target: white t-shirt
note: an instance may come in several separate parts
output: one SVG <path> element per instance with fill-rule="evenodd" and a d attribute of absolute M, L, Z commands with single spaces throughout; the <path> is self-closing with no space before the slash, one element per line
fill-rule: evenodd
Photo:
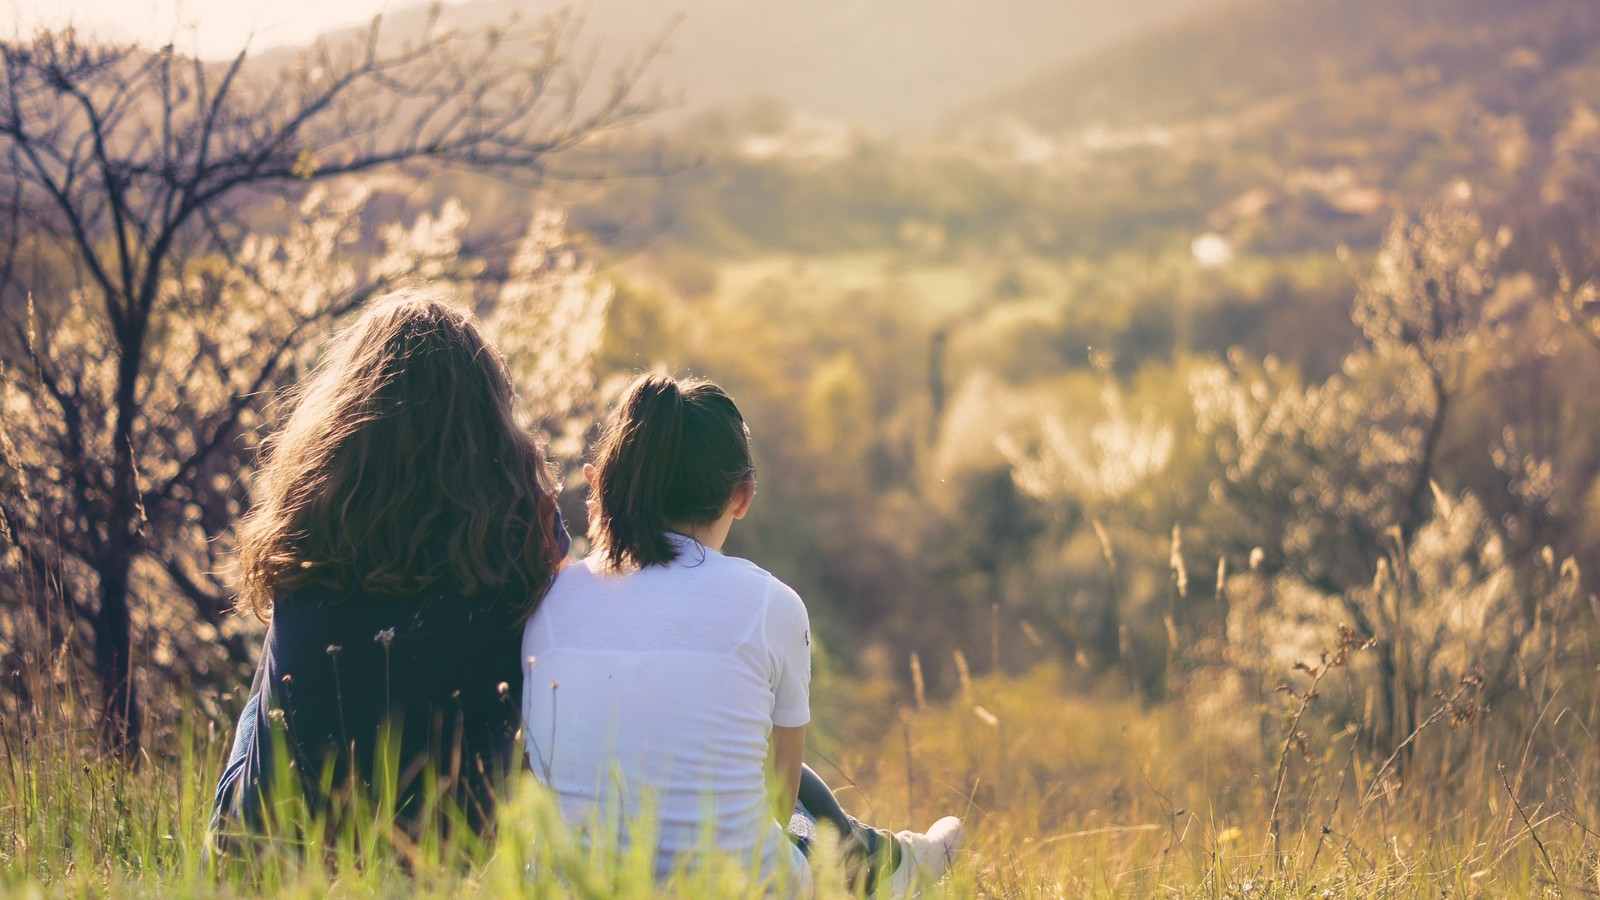
<path fill-rule="evenodd" d="M 772 815 L 765 793 L 768 741 L 772 726 L 795 727 L 809 722 L 809 624 L 804 604 L 793 590 L 751 562 L 717 553 L 684 536 L 668 535 L 680 556 L 675 562 L 620 574 L 604 572 L 595 556 L 563 569 L 526 627 L 523 639 L 525 740 L 532 770 L 556 792 L 568 824 L 614 833 L 626 845 L 631 827 L 651 802 L 658 831 L 657 877 L 665 878 L 686 855 L 709 845 L 761 861 L 762 870 L 783 892 L 810 883 L 804 860 Z"/>

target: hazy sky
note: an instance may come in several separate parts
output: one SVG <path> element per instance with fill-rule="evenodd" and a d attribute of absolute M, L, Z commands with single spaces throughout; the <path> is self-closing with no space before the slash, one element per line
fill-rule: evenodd
<path fill-rule="evenodd" d="M 864 0 L 485 0 L 457 5 L 444 24 L 469 31 L 504 22 L 513 11 L 535 19 L 570 2 L 588 21 L 575 39 L 574 54 L 604 73 L 635 61 L 644 49 L 670 33 L 667 49 L 652 63 L 648 78 L 693 109 L 735 105 L 755 96 L 774 98 L 794 109 L 877 128 L 912 129 L 934 127 L 959 106 L 976 102 L 1119 35 L 1210 0 Z M 248 42 L 253 53 L 287 45 L 305 45 L 320 34 L 366 23 L 377 13 L 410 11 L 410 28 L 421 27 L 416 8 L 426 0 L 0 0 L 0 34 L 70 23 L 102 40 L 136 40 L 152 47 L 174 42 L 179 51 L 213 59 L 233 57 Z"/>
<path fill-rule="evenodd" d="M 197 50 L 204 56 L 231 56 L 249 39 L 254 49 L 305 42 L 332 27 L 362 23 L 378 12 L 410 5 L 406 0 L 173 0 L 0 0 L 6 14 L 5 31 L 28 31 L 40 25 L 58 26 L 68 22 L 103 37 L 133 38 L 155 44 L 175 41 L 184 50 Z"/>

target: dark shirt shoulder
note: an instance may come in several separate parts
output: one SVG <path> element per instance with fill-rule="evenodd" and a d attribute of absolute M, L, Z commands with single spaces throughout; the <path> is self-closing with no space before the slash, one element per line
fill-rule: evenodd
<path fill-rule="evenodd" d="M 381 736 L 395 744 L 382 747 L 398 756 L 401 806 L 416 799 L 426 769 L 445 777 L 476 826 L 492 808 L 495 783 L 521 759 L 515 738 L 520 719 L 522 622 L 536 597 L 519 604 L 471 596 L 449 589 L 414 595 L 394 596 L 312 587 L 277 596 L 249 702 L 241 718 L 237 741 L 216 796 L 218 819 L 252 819 L 247 810 L 271 776 L 274 736 L 280 733 L 312 801 L 322 785 L 370 787 Z M 558 515 L 557 528 L 563 554 L 570 541 Z"/>
<path fill-rule="evenodd" d="M 364 750 L 381 724 L 397 720 L 409 736 L 424 726 L 443 727 L 456 720 L 474 741 L 502 734 L 507 741 L 516 726 L 520 685 L 520 612 L 513 607 L 448 593 L 419 597 L 364 595 L 335 596 L 313 589 L 282 598 L 275 606 L 267 652 L 272 657 L 274 706 L 283 710 L 293 744 L 307 757 L 350 748 L 351 741 Z"/>
<path fill-rule="evenodd" d="M 423 792 L 430 780 L 447 786 L 477 828 L 493 808 L 501 780 L 515 769 L 519 759 L 521 614 L 514 607 L 449 593 L 417 597 L 366 595 L 333 596 L 313 589 L 282 597 L 276 604 L 261 665 L 273 674 L 266 698 L 274 711 L 281 711 L 284 734 L 305 790 L 317 800 L 324 784 L 340 789 L 373 789 L 380 757 L 397 761 L 399 813 L 426 808 Z"/>

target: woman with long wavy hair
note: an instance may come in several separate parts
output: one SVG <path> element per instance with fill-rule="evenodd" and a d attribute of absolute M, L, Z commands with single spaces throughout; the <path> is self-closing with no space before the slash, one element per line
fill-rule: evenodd
<path fill-rule="evenodd" d="M 546 460 L 534 439 L 514 419 L 514 392 L 501 355 L 485 341 L 470 314 L 426 295 L 406 292 L 375 301 L 336 337 L 291 400 L 293 409 L 269 443 L 254 486 L 254 506 L 239 528 L 240 610 L 269 621 L 263 652 L 216 800 L 216 822 L 227 832 L 261 828 L 264 800 L 272 800 L 274 773 L 291 771 L 313 814 L 337 821 L 342 810 L 392 796 L 398 822 L 415 830 L 445 807 L 478 831 L 488 827 L 503 779 L 517 767 L 522 625 L 537 607 L 567 550 L 568 537 L 557 513 Z M 273 759 L 274 746 L 286 748 L 289 759 Z"/>

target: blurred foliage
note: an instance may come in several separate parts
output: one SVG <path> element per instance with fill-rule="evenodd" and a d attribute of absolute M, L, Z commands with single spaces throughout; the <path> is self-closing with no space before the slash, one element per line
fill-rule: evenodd
<path fill-rule="evenodd" d="M 373 192 L 364 184 L 342 193 L 313 189 L 298 206 L 284 206 L 283 233 L 252 236 L 233 259 L 192 260 L 194 271 L 165 285 L 142 385 L 145 408 L 132 433 L 133 462 L 141 489 L 139 558 L 133 567 L 133 629 L 142 660 L 136 674 L 158 723 L 183 705 L 227 721 L 234 703 L 215 699 L 247 676 L 262 624 L 231 609 L 232 527 L 251 502 L 250 476 L 263 438 L 279 419 L 281 396 L 314 362 L 321 343 L 352 309 L 387 290 L 465 271 L 481 276 L 483 262 L 462 253 L 466 215 L 458 206 L 383 226 L 372 254 L 353 253 Z M 19 364 L 0 386 L 0 482 L 8 493 L 0 509 L 4 562 L 20 576 L 0 591 L 0 664 L 18 672 L 85 661 L 92 633 L 96 516 L 104 516 L 103 475 L 112 417 L 101 405 L 111 394 L 115 371 L 94 305 L 80 301 L 48 308 L 29 304 Z M 576 453 L 595 418 L 595 367 L 609 296 L 564 235 L 560 215 L 536 214 L 508 270 L 484 285 L 489 310 L 482 323 L 515 367 L 526 425 Z M 19 679 L 5 705 L 21 710 L 34 702 Z M 52 400 L 60 384 L 72 384 L 78 403 Z M 237 437 L 217 423 L 238 424 Z"/>
<path fill-rule="evenodd" d="M 1210 260 L 1178 237 L 1220 225 L 1200 213 L 1186 230 L 1152 231 L 1107 253 L 1052 252 L 1001 227 L 979 241 L 934 216 L 874 237 L 830 232 L 847 253 L 766 233 L 737 246 L 700 245 L 685 232 L 628 256 L 616 277 L 643 298 L 648 330 L 619 318 L 612 336 L 638 334 L 631 364 L 661 361 L 723 380 L 747 409 L 760 457 L 762 497 L 734 547 L 793 582 L 811 604 L 827 644 L 859 675 L 889 675 L 911 690 L 907 654 L 915 652 L 924 689 L 938 695 L 957 688 L 950 652 L 959 649 L 979 672 L 1067 660 L 1089 685 L 1111 685 L 1152 703 L 1230 684 L 1241 709 L 1265 709 L 1272 689 L 1298 661 L 1314 668 L 1340 628 L 1369 650 L 1329 693 L 1328 716 L 1362 730 L 1362 746 L 1383 757 L 1468 680 L 1473 704 L 1493 705 L 1525 687 L 1535 660 L 1559 658 L 1592 635 L 1596 573 L 1581 565 L 1597 546 L 1595 396 L 1600 357 L 1592 343 L 1595 229 L 1584 225 L 1600 132 L 1581 104 L 1542 146 L 1560 155 L 1559 173 L 1532 179 L 1528 168 L 1470 180 L 1443 176 L 1394 215 L 1406 192 L 1387 193 L 1370 232 L 1323 231 L 1282 245 L 1264 242 L 1276 230 L 1221 229 L 1230 255 Z M 869 164 L 865 151 L 819 164 L 786 163 L 793 178 L 827 178 L 831 167 Z M 1283 188 L 1322 195 L 1346 185 L 1344 174 L 1316 184 L 1290 171 Z M 1274 200 L 1250 215 L 1277 223 L 1288 209 Z M 885 191 L 915 171 L 916 155 L 881 183 Z M 768 226 L 796 209 L 774 197 Z M 943 169 L 928 185 L 963 184 Z M 1114 154 L 1093 171 L 1115 179 Z M 1047 182 L 1019 210 L 1056 188 Z"/>

